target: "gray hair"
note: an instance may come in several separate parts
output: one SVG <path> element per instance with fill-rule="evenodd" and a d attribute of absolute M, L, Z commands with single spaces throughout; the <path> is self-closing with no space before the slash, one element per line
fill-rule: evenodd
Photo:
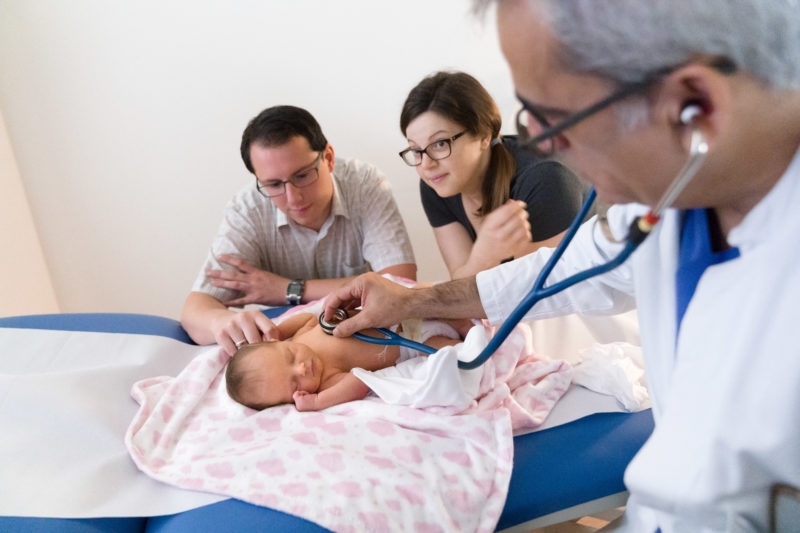
<path fill-rule="evenodd" d="M 620 83 L 644 80 L 647 75 L 666 67 L 676 66 L 699 56 L 723 56 L 732 60 L 739 69 L 775 89 L 800 89 L 800 0 L 537 0 L 534 4 L 540 9 L 560 46 L 560 61 L 567 70 L 577 73 L 589 73 Z M 474 0 L 477 12 L 485 9 L 491 0 Z"/>
<path fill-rule="evenodd" d="M 598 76 L 617 83 L 638 82 L 660 70 L 676 66 L 702 56 L 723 56 L 731 60 L 737 68 L 774 89 L 800 89 L 800 0 L 528 0 L 545 20 L 559 46 L 557 60 L 567 71 Z M 630 130 L 643 123 L 651 112 L 644 95 L 630 98 L 614 106 L 616 115 L 623 128 Z M 473 0 L 475 11 L 479 13 L 498 0 Z"/>

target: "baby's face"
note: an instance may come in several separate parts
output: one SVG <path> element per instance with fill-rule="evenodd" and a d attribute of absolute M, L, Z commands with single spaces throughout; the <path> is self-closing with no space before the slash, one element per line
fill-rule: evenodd
<path fill-rule="evenodd" d="M 271 405 L 293 403 L 293 393 L 299 390 L 309 392 L 317 392 L 320 386 L 323 367 L 320 357 L 306 345 L 290 341 L 280 341 L 278 342 L 267 342 L 247 356 L 248 385 L 244 391 L 248 401 Z"/>

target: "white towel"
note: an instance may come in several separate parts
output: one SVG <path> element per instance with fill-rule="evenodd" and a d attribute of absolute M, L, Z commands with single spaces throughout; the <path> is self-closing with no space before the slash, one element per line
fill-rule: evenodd
<path fill-rule="evenodd" d="M 467 360 L 471 360 L 486 344 L 485 328 L 477 326 L 471 329 L 464 342 L 453 346 L 448 346 L 427 357 L 421 355 L 401 362 L 394 366 L 376 371 L 369 371 L 359 368 L 353 369 L 353 374 L 366 384 L 375 394 L 388 403 L 398 405 L 404 405 L 416 408 L 433 407 L 450 407 L 458 413 L 469 407 L 478 394 L 482 373 L 482 369 L 464 370 L 458 369 L 459 354 L 464 354 Z"/>
<path fill-rule="evenodd" d="M 386 369 L 373 372 L 357 369 L 352 372 L 386 403 L 433 410 L 438 413 L 455 413 L 490 410 L 502 406 L 508 408 L 512 415 L 512 425 L 515 430 L 535 427 L 542 424 L 558 400 L 569 387 L 572 371 L 570 365 L 563 361 L 542 361 L 534 358 L 529 327 L 520 323 L 493 355 L 481 366 L 472 370 L 459 370 L 457 360 L 471 361 L 485 348 L 494 333 L 492 328 L 482 325 L 472 327 L 463 343 L 444 348 L 428 357 L 420 356 Z"/>
<path fill-rule="evenodd" d="M 645 409 L 650 406 L 641 348 L 625 342 L 616 342 L 607 344 L 596 344 L 580 353 L 582 361 L 574 367 L 573 383 L 583 386 L 593 391 L 612 396 L 629 412 Z"/>

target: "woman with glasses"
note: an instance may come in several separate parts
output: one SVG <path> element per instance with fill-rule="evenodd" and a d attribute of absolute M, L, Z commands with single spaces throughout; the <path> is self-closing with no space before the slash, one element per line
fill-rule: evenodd
<path fill-rule="evenodd" d="M 421 80 L 410 92 L 401 111 L 400 127 L 410 146 L 399 154 L 407 164 L 415 167 L 419 176 L 422 203 L 449 272 L 453 279 L 466 277 L 495 266 L 508 259 L 525 255 L 543 246 L 556 246 L 582 204 L 590 188 L 560 163 L 545 159 L 518 145 L 515 135 L 499 137 L 502 119 L 494 100 L 475 78 L 463 72 L 439 72 Z"/>

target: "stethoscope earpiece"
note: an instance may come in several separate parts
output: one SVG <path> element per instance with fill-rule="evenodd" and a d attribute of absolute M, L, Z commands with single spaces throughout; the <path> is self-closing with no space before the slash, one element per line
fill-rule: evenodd
<path fill-rule="evenodd" d="M 682 124 L 686 125 L 690 125 L 696 117 L 702 114 L 702 109 L 699 105 L 695 104 L 690 104 L 683 107 L 681 111 L 679 119 Z"/>

